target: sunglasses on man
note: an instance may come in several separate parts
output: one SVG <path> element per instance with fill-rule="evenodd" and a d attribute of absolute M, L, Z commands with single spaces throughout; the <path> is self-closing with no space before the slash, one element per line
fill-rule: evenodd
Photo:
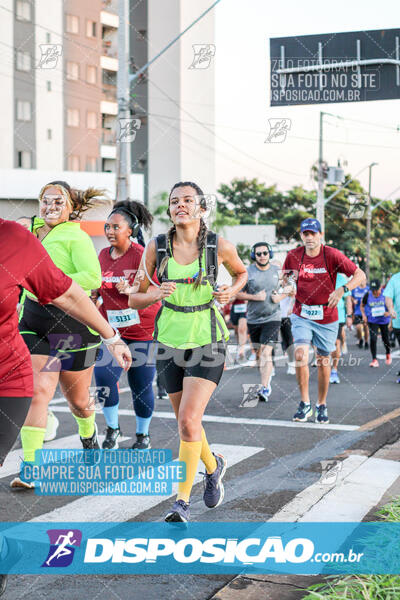
<path fill-rule="evenodd" d="M 256 252 L 256 256 L 268 256 L 269 254 L 269 252 L 267 251 L 259 251 L 261 252 Z"/>

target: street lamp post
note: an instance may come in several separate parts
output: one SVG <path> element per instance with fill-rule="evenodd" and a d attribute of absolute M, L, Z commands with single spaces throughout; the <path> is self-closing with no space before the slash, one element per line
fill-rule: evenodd
<path fill-rule="evenodd" d="M 378 163 L 374 162 L 369 165 L 369 181 L 368 202 L 367 213 L 366 236 L 366 275 L 368 283 L 370 279 L 370 256 L 371 234 L 372 207 L 371 192 L 371 181 L 372 167 L 378 165 Z"/>

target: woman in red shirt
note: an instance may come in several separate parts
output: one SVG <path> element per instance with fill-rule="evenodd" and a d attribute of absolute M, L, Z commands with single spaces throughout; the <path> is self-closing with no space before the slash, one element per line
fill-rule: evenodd
<path fill-rule="evenodd" d="M 27 414 L 33 393 L 33 374 L 30 354 L 18 330 L 18 318 L 16 307 L 22 287 L 34 293 L 41 304 L 52 304 L 99 333 L 121 368 L 128 369 L 131 363 L 129 350 L 106 320 L 100 314 L 81 287 L 56 267 L 39 241 L 21 225 L 0 218 L 0 467 L 14 443 Z M 6 576 L 0 574 L 0 595 L 5 590 Z M 0 537 L 0 555 L 2 555 L 2 542 Z"/>
<path fill-rule="evenodd" d="M 136 441 L 131 448 L 140 450 L 150 448 L 149 427 L 154 407 L 154 397 L 152 385 L 155 373 L 155 364 L 153 348 L 153 335 L 155 318 L 160 306 L 160 302 L 141 310 L 130 309 L 128 305 L 128 296 L 123 291 L 126 284 L 133 283 L 142 258 L 144 242 L 140 227 L 149 228 L 153 219 L 151 214 L 142 203 L 127 200 L 116 203 L 105 224 L 105 234 L 110 244 L 109 248 L 104 248 L 99 255 L 102 274 L 102 284 L 98 292 L 101 299 L 100 311 L 113 327 L 117 328 L 122 338 L 129 346 L 134 357 L 133 363 L 128 372 L 128 382 L 131 390 L 136 418 Z M 98 399 L 104 403 L 102 407 L 107 426 L 106 437 L 102 445 L 103 449 L 118 449 L 118 439 L 121 434 L 118 418 L 119 394 L 117 385 L 122 371 L 103 346 L 103 353 L 97 362 L 95 368 L 96 387 Z M 131 238 L 137 238 L 139 243 L 135 243 Z"/>

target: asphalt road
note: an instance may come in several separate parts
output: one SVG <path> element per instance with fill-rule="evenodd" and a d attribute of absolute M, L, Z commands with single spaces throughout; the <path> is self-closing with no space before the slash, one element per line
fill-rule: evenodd
<path fill-rule="evenodd" d="M 242 408 L 243 387 L 260 381 L 256 367 L 240 367 L 226 370 L 220 384 L 207 409 L 205 427 L 210 444 L 224 445 L 228 460 L 234 463 L 227 471 L 225 478 L 225 501 L 217 510 L 207 510 L 202 501 L 202 483 L 194 487 L 192 499 L 192 519 L 196 521 L 266 521 L 300 492 L 320 478 L 322 461 L 350 454 L 353 449 L 370 455 L 386 443 L 399 437 L 400 416 L 395 415 L 387 421 L 384 416 L 398 408 L 399 387 L 395 382 L 400 363 L 397 349 L 391 366 L 385 366 L 382 359 L 380 369 L 369 369 L 370 351 L 357 349 L 353 335 L 348 334 L 349 351 L 340 370 L 341 383 L 330 387 L 328 401 L 330 426 L 293 424 L 291 420 L 299 400 L 295 376 L 286 375 L 286 367 L 278 360 L 272 384 L 272 394 L 268 403 L 259 403 L 255 408 Z M 230 580 L 233 576 L 48 576 L 28 576 L 11 576 L 5 599 L 15 600 L 29 595 L 30 600 L 48 599 L 73 600 L 107 598 L 159 600 L 160 598 L 198 600 L 207 600 Z M 67 506 L 77 498 L 36 496 L 33 492 L 11 491 L 8 484 L 14 475 L 0 477 L 0 517 L 2 521 L 26 521 L 64 507 L 74 515 L 73 505 Z M 168 401 L 157 401 L 156 414 L 150 426 L 153 448 L 171 448 L 176 457 L 179 442 L 176 425 Z M 161 521 L 172 500 L 157 501 L 145 511 L 135 510 L 122 520 L 139 521 Z M 76 434 L 76 426 L 63 401 L 53 405 L 60 422 L 57 438 Z M 122 415 L 120 421 L 124 436 L 134 438 L 134 415 Z M 311 398 L 316 399 L 317 369 L 311 367 Z M 121 395 L 121 410 L 132 409 L 130 395 L 126 392 Z M 112 498 L 102 497 L 103 511 L 112 510 Z M 100 413 L 97 418 L 100 432 L 105 426 Z M 92 500 L 89 496 L 84 500 L 89 515 Z M 128 439 L 120 445 L 130 448 L 133 439 Z M 123 378 L 121 387 L 127 386 Z"/>

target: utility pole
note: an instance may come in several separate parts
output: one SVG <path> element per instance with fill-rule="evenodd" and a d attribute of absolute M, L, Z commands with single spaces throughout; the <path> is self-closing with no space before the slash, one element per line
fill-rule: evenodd
<path fill-rule="evenodd" d="M 126 200 L 129 196 L 129 182 L 131 170 L 131 141 L 124 141 L 124 134 L 128 136 L 131 131 L 131 127 L 129 124 L 131 117 L 129 107 L 130 93 L 130 85 L 136 82 L 140 75 L 147 71 L 148 67 L 170 48 L 178 40 L 190 29 L 218 4 L 222 0 L 215 0 L 211 6 L 203 12 L 180 33 L 174 38 L 158 53 L 134 74 L 129 74 L 128 70 L 129 60 L 129 0 L 118 0 L 119 27 L 118 32 L 118 63 L 117 84 L 119 133 L 117 137 L 116 193 L 117 200 Z"/>
<path fill-rule="evenodd" d="M 130 161 L 129 122 L 130 118 L 129 99 L 129 74 L 128 70 L 129 60 L 128 42 L 129 38 L 129 0 L 119 0 L 118 5 L 119 24 L 118 31 L 118 61 L 117 84 L 118 115 L 119 129 L 117 136 L 117 153 L 116 176 L 116 200 L 119 201 L 129 199 L 129 190 L 131 167 Z"/>
<path fill-rule="evenodd" d="M 366 273 L 367 281 L 370 282 L 370 256 L 371 234 L 372 208 L 371 189 L 371 181 L 372 167 L 379 164 L 374 162 L 369 165 L 369 177 L 368 200 L 367 212 L 366 235 Z"/>
<path fill-rule="evenodd" d="M 319 221 L 321 225 L 323 236 L 325 235 L 325 228 L 324 205 L 324 184 L 323 161 L 323 117 L 324 113 L 320 110 L 319 135 L 319 147 L 318 170 L 318 185 L 317 198 L 316 213 L 316 217 Z"/>

